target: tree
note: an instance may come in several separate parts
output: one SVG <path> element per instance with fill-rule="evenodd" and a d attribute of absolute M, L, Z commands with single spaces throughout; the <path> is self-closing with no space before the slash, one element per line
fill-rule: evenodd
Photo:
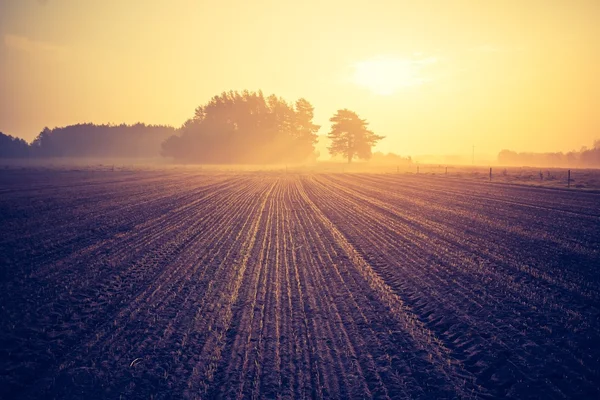
<path fill-rule="evenodd" d="M 213 97 L 208 103 L 197 108 L 194 117 L 188 120 L 179 130 L 177 135 L 170 138 L 162 144 L 162 155 L 179 161 L 212 164 L 256 164 L 299 163 L 316 158 L 314 146 L 319 126 L 312 123 L 313 115 L 313 107 L 306 99 L 300 99 L 294 103 L 289 103 L 276 95 L 264 96 L 262 92 L 230 91 Z"/>
<path fill-rule="evenodd" d="M 301 98 L 295 102 L 294 129 L 293 135 L 296 139 L 299 153 L 308 154 L 315 151 L 315 147 L 314 147 L 318 140 L 317 132 L 319 131 L 320 127 L 312 122 L 314 115 L 314 109 L 310 102 L 303 98 Z"/>
<path fill-rule="evenodd" d="M 334 156 L 340 154 L 350 163 L 355 156 L 362 159 L 370 159 L 372 154 L 372 147 L 385 136 L 380 136 L 375 134 L 367 128 L 368 124 L 366 120 L 360 118 L 355 112 L 345 109 L 338 111 L 330 120 L 332 123 L 331 131 L 328 136 L 332 143 L 328 150 Z"/>

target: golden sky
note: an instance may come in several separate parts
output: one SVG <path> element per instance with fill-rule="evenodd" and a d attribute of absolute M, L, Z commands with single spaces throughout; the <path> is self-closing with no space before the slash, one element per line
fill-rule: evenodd
<path fill-rule="evenodd" d="M 591 145 L 600 135 L 600 0 L 377 1 L 307 0 L 302 1 L 101 0 L 0 0 L 0 131 L 32 140 L 43 128 L 82 122 L 141 122 L 180 125 L 193 114 L 195 108 L 223 90 L 262 89 L 265 94 L 274 93 L 291 101 L 304 96 L 315 106 L 315 122 L 322 125 L 320 135 L 329 132 L 329 117 L 339 108 L 350 108 L 369 121 L 375 133 L 387 136 L 376 149 L 404 154 L 469 154 L 474 144 L 478 153 L 494 155 L 504 147 L 519 151 L 565 151 Z"/>

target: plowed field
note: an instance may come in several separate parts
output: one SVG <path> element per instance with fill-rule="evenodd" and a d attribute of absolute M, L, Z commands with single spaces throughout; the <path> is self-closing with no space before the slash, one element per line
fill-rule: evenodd
<path fill-rule="evenodd" d="M 0 399 L 190 398 L 336 398 L 445 399 L 462 398 L 600 398 L 600 194 L 408 175 L 161 172 L 84 172 L 13 170 L 0 173 Z"/>

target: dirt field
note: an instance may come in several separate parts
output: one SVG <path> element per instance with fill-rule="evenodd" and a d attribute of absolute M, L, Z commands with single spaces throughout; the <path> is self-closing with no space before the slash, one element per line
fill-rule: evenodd
<path fill-rule="evenodd" d="M 18 169 L 0 171 L 0 399 L 10 399 L 307 398 L 493 398 L 600 399 L 600 194 L 523 186 L 501 185 L 422 174 L 304 174 L 276 172 L 120 171 L 63 171 Z"/>

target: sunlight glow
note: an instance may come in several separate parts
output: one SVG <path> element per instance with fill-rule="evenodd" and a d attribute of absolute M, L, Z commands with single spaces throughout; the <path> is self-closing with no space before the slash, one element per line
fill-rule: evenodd
<path fill-rule="evenodd" d="M 419 86 L 429 81 L 421 75 L 421 68 L 425 65 L 431 64 L 437 62 L 437 59 L 432 57 L 424 59 L 416 60 L 387 57 L 378 57 L 369 60 L 358 62 L 354 65 L 354 70 L 353 81 L 356 85 L 367 88 L 373 93 L 384 96 L 393 94 L 402 89 Z"/>
<path fill-rule="evenodd" d="M 0 103 L 0 131 L 32 142 L 46 126 L 50 129 L 85 122 L 100 124 L 142 123 L 180 127 L 203 104 L 225 91 L 261 91 L 292 101 L 305 97 L 314 107 L 314 124 L 322 126 L 318 136 L 328 136 L 331 118 L 339 109 L 351 109 L 370 122 L 370 129 L 387 138 L 378 143 L 375 150 L 405 155 L 428 155 L 472 164 L 472 145 L 476 146 L 477 160 L 495 160 L 502 149 L 520 152 L 567 152 L 591 145 L 600 135 L 600 0 L 558 1 L 451 1 L 330 0 L 280 1 L 269 0 L 212 2 L 189 0 L 155 1 L 141 0 L 69 1 L 51 0 L 0 0 Z M 328 156 L 327 144 L 318 150 Z"/>

